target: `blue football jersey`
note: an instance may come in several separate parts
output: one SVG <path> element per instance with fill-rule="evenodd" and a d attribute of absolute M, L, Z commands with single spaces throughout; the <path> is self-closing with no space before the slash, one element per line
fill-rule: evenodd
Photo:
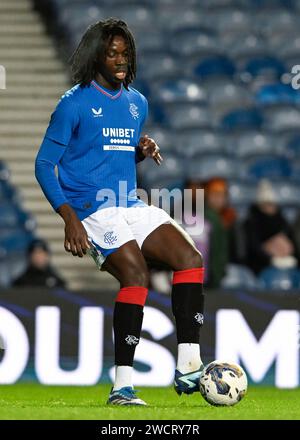
<path fill-rule="evenodd" d="M 77 85 L 64 94 L 53 113 L 45 135 L 44 144 L 41 148 L 36 161 L 40 164 L 52 155 L 48 145 L 51 140 L 60 146 L 59 160 L 55 164 L 58 168 L 58 182 L 65 200 L 74 208 L 81 220 L 99 209 L 110 206 L 130 206 L 143 204 L 137 197 L 136 190 L 136 150 L 141 134 L 141 130 L 148 114 L 148 106 L 146 98 L 131 86 L 128 91 L 123 85 L 118 91 L 112 91 L 102 87 L 93 80 L 88 87 Z M 50 200 L 55 210 L 63 201 L 62 196 Z"/>

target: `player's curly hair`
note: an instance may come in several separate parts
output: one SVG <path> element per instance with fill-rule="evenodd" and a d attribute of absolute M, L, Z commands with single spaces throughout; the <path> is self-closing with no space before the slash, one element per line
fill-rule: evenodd
<path fill-rule="evenodd" d="M 124 84 L 125 88 L 128 89 L 128 85 L 135 79 L 136 73 L 136 48 L 134 38 L 126 23 L 116 18 L 110 18 L 103 21 L 99 21 L 88 27 L 79 44 L 70 59 L 73 84 L 79 84 L 83 87 L 87 86 L 95 78 L 98 71 L 99 61 L 104 60 L 107 48 L 115 35 L 120 35 L 124 37 L 128 47 L 128 69 Z"/>

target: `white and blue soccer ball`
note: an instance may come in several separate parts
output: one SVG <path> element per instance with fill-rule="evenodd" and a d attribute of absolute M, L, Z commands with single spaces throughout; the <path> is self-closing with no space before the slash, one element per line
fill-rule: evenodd
<path fill-rule="evenodd" d="M 217 406 L 231 406 L 237 404 L 245 395 L 247 391 L 247 387 L 248 383 L 246 374 L 242 367 L 234 363 L 215 360 L 207 365 L 206 365 L 201 374 L 199 381 L 200 393 L 208 403 Z"/>

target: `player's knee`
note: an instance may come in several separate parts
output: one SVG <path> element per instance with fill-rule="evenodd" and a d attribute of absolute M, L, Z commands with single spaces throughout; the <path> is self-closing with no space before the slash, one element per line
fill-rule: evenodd
<path fill-rule="evenodd" d="M 185 253 L 184 260 L 182 263 L 182 270 L 195 268 L 199 268 L 203 267 L 203 258 L 200 252 L 196 249 L 192 247 L 191 247 L 189 251 Z"/>
<path fill-rule="evenodd" d="M 122 285 L 125 286 L 137 286 L 148 287 L 149 283 L 149 273 L 147 267 L 143 267 L 132 265 L 131 267 L 126 270 L 122 277 Z"/>

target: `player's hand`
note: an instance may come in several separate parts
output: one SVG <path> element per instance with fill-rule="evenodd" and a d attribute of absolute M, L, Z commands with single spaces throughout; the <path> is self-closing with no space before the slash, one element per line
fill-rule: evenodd
<path fill-rule="evenodd" d="M 141 150 L 145 157 L 152 157 L 158 166 L 159 165 L 160 165 L 163 160 L 162 156 L 160 154 L 160 149 L 154 140 L 147 135 L 144 136 L 139 139 L 139 146 Z"/>
<path fill-rule="evenodd" d="M 83 256 L 90 247 L 90 243 L 89 242 L 87 233 L 84 227 L 81 222 L 78 218 L 72 218 L 65 223 L 65 238 L 64 247 L 67 252 L 71 252 L 73 256 L 83 257 Z"/>

